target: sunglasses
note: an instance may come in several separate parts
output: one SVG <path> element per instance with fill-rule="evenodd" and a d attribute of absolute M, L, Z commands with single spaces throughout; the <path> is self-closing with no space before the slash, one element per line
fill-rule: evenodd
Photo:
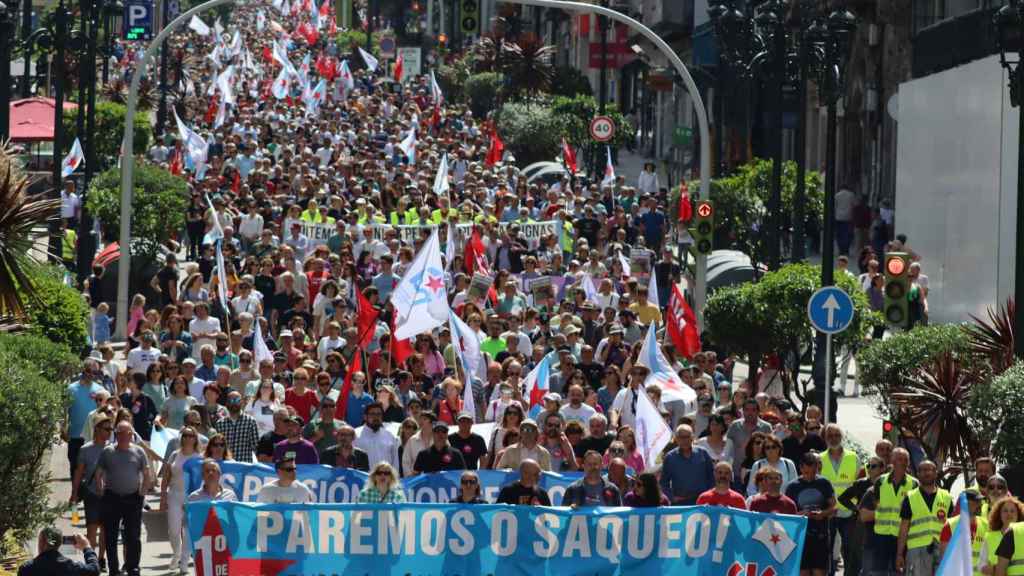
<path fill-rule="evenodd" d="M 214 442 L 209 445 L 212 447 L 226 447 L 226 443 L 222 442 Z"/>
<path fill-rule="evenodd" d="M 476 479 L 467 478 L 461 480 L 461 484 L 464 485 L 475 485 L 478 483 Z"/>
<path fill-rule="evenodd" d="M 290 472 L 294 472 L 298 469 L 297 468 L 296 466 L 287 466 L 279 468 L 279 470 Z"/>
<path fill-rule="evenodd" d="M 869 469 L 877 469 L 882 467 L 882 465 L 877 463 L 872 463 L 874 464 L 870 464 L 866 467 Z"/>
<path fill-rule="evenodd" d="M 390 477 L 391 473 L 387 471 L 378 471 L 373 475 L 377 476 Z"/>

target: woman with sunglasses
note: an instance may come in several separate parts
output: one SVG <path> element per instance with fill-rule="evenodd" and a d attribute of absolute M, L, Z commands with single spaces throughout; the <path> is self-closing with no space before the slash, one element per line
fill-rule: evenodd
<path fill-rule="evenodd" d="M 210 437 L 204 452 L 204 457 L 212 459 L 219 462 L 226 461 L 233 461 L 233 456 L 227 444 L 226 437 L 222 434 L 218 432 L 213 432 Z"/>
<path fill-rule="evenodd" d="M 188 574 L 189 552 L 189 541 L 183 530 L 184 506 L 186 496 L 185 475 L 185 467 L 190 460 L 200 458 L 197 432 L 188 426 L 181 429 L 179 449 L 170 456 L 163 468 L 161 479 L 160 510 L 167 513 L 168 532 L 172 549 L 172 558 L 168 566 L 178 565 L 180 574 Z"/>
<path fill-rule="evenodd" d="M 195 399 L 188 395 L 188 383 L 184 376 L 178 376 L 172 380 L 170 387 L 170 395 L 164 403 L 161 412 L 161 418 L 165 425 L 173 429 L 179 429 L 184 426 L 186 416 L 196 403 Z"/>
<path fill-rule="evenodd" d="M 164 383 L 164 363 L 158 362 L 150 365 L 146 371 L 146 379 L 141 391 L 151 399 L 157 411 L 161 410 L 168 397 L 167 389 Z"/>
<path fill-rule="evenodd" d="M 754 480 L 758 469 L 765 467 L 772 467 L 782 475 L 782 485 L 785 486 L 798 477 L 796 465 L 790 460 L 782 456 L 782 444 L 774 435 L 765 434 L 762 441 L 763 458 L 756 461 L 750 469 L 746 492 L 747 496 L 752 496 L 758 493 L 758 488 Z"/>
<path fill-rule="evenodd" d="M 274 430 L 274 413 L 283 406 L 277 396 L 273 380 L 267 379 L 263 379 L 260 383 L 256 393 L 252 398 L 245 411 L 256 421 L 260 436 Z"/>
<path fill-rule="evenodd" d="M 500 426 L 497 426 L 492 434 L 489 453 L 485 458 L 486 464 L 481 463 L 481 468 L 492 468 L 493 464 L 497 462 L 497 453 L 504 444 L 504 438 L 509 432 L 515 431 L 518 438 L 518 433 L 519 427 L 524 418 L 524 413 L 522 408 L 517 404 L 512 404 L 507 407 L 502 415 Z"/>
<path fill-rule="evenodd" d="M 460 487 L 454 503 L 461 504 L 485 504 L 488 502 L 482 498 L 482 494 L 479 477 L 477 473 L 473 471 L 464 471 L 460 479 Z"/>
<path fill-rule="evenodd" d="M 357 501 L 361 503 L 406 503 L 405 495 L 402 489 L 396 472 L 390 464 L 382 461 L 375 465 L 366 484 L 360 492 Z"/>
<path fill-rule="evenodd" d="M 764 442 L 768 434 L 760 431 L 755 431 L 751 435 L 744 452 L 744 459 L 742 463 L 739 478 L 741 485 L 746 486 L 751 476 L 750 472 L 754 464 L 765 457 L 764 446 Z"/>

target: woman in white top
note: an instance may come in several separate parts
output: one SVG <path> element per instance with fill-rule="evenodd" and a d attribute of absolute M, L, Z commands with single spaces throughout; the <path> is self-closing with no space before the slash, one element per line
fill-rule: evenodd
<path fill-rule="evenodd" d="M 699 439 L 694 445 L 704 448 L 710 455 L 715 463 L 723 460 L 727 461 L 731 459 L 734 451 L 732 440 L 726 437 L 727 427 L 724 417 L 720 414 L 711 414 L 708 419 L 708 435 Z"/>
<path fill-rule="evenodd" d="M 332 321 L 327 324 L 326 333 L 319 341 L 317 347 L 317 356 L 321 369 L 327 370 L 328 364 L 328 355 L 334 351 L 343 349 L 347 343 L 346 339 L 341 336 L 341 328 L 339 322 Z"/>
<path fill-rule="evenodd" d="M 333 301 L 339 295 L 339 288 L 337 283 L 333 280 L 326 280 L 321 286 L 319 292 L 314 299 L 312 308 L 314 325 L 314 333 L 319 335 L 325 333 L 327 322 L 333 318 L 335 313 Z M 322 359 L 320 364 L 324 365 Z"/>
<path fill-rule="evenodd" d="M 251 282 L 243 279 L 239 281 L 236 287 L 237 296 L 232 299 L 231 305 L 236 315 L 247 313 L 252 314 L 254 318 L 262 315 L 262 303 L 260 297 L 260 293 L 253 291 Z"/>
<path fill-rule="evenodd" d="M 187 574 L 190 555 L 188 538 L 184 531 L 184 504 L 187 496 L 184 469 L 189 460 L 202 457 L 198 449 L 198 433 L 192 428 L 187 426 L 181 429 L 180 438 L 181 445 L 169 458 L 162 471 L 160 508 L 167 513 L 168 531 L 172 549 L 171 567 L 178 562 L 180 574 Z"/>
<path fill-rule="evenodd" d="M 262 435 L 274 429 L 274 412 L 282 406 L 277 398 L 274 383 L 268 379 L 261 382 L 246 411 L 257 423 L 259 434 Z"/>
<path fill-rule="evenodd" d="M 754 480 L 756 474 L 759 469 L 766 466 L 770 466 L 777 470 L 782 476 L 782 486 L 784 487 L 798 478 L 798 472 L 796 466 L 790 459 L 782 457 L 782 445 L 780 440 L 773 435 L 765 435 L 763 446 L 764 457 L 753 464 L 749 476 L 747 491 L 747 496 L 752 496 L 758 493 L 758 489 Z"/>

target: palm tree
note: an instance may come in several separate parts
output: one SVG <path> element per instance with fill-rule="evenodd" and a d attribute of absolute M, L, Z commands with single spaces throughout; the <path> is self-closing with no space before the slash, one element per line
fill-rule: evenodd
<path fill-rule="evenodd" d="M 47 224 L 59 215 L 61 203 L 60 198 L 45 198 L 41 196 L 30 196 L 28 192 L 30 181 L 17 167 L 13 151 L 7 143 L 0 143 L 0 318 L 9 320 L 22 318 L 25 313 L 24 295 L 30 299 L 34 297 L 34 287 L 27 269 L 33 262 L 32 254 L 38 252 L 41 238 L 47 235 Z"/>
<path fill-rule="evenodd" d="M 501 49 L 503 64 L 503 70 L 515 92 L 532 96 L 549 89 L 554 76 L 553 60 L 556 50 L 554 46 L 544 45 L 542 40 L 532 35 L 522 35 L 518 42 L 503 42 Z"/>

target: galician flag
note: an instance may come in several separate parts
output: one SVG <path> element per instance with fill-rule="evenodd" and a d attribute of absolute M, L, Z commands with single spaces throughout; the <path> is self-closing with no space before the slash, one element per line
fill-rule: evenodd
<path fill-rule="evenodd" d="M 77 136 L 68 155 L 63 159 L 61 172 L 62 178 L 66 178 L 72 174 L 84 161 L 84 154 L 79 140 Z"/>
<path fill-rule="evenodd" d="M 636 415 L 634 424 L 637 447 L 643 456 L 645 465 L 649 468 L 654 468 L 658 457 L 673 437 L 673 433 L 645 391 L 637 395 Z"/>
<path fill-rule="evenodd" d="M 271 89 L 272 93 L 277 100 L 282 100 L 288 96 L 290 89 L 290 75 L 287 68 L 283 67 L 281 71 L 275 79 Z"/>
<path fill-rule="evenodd" d="M 390 297 L 396 313 L 396 327 L 394 337 L 399 340 L 404 340 L 434 329 L 449 320 L 449 308 L 445 283 L 445 277 L 441 254 L 437 229 L 434 228 L 430 237 L 420 250 Z"/>
<path fill-rule="evenodd" d="M 198 134 L 191 129 L 181 120 L 176 111 L 172 109 L 175 117 L 176 123 L 179 133 L 179 137 L 185 144 L 188 153 L 189 159 L 198 173 L 199 167 L 206 162 L 207 158 L 208 146 L 207 142 Z"/>
<path fill-rule="evenodd" d="M 530 407 L 528 411 L 530 417 L 535 417 L 541 411 L 543 404 L 543 397 L 549 390 L 549 384 L 548 382 L 551 369 L 550 360 L 550 355 L 545 355 L 541 361 L 529 372 L 523 380 L 523 384 Z"/>
<path fill-rule="evenodd" d="M 343 89 L 346 93 L 354 89 L 354 79 L 351 73 L 348 63 L 347 60 L 342 60 L 338 66 L 338 72 L 341 85 Z"/>
<path fill-rule="evenodd" d="M 458 360 L 463 369 L 464 379 L 464 388 L 463 409 L 471 414 L 475 422 L 476 413 L 475 400 L 472 391 L 472 380 L 478 373 L 482 360 L 480 346 L 481 342 L 477 333 L 457 316 L 454 312 L 449 311 L 449 322 L 453 346 Z"/>
<path fill-rule="evenodd" d="M 973 566 L 971 523 L 968 507 L 968 502 L 965 493 L 961 492 L 959 499 L 959 506 L 960 514 L 958 522 L 936 573 L 936 576 L 970 576 L 976 573 Z"/>
<path fill-rule="evenodd" d="M 377 69 L 379 64 L 378 59 L 368 52 L 363 49 L 362 47 L 358 47 L 358 50 L 365 63 L 367 67 L 371 73 L 375 73 Z"/>
<path fill-rule="evenodd" d="M 208 36 L 211 31 L 210 27 L 197 16 L 193 15 L 187 27 L 192 30 L 198 34 L 202 36 Z"/>
<path fill-rule="evenodd" d="M 415 127 L 410 128 L 409 134 L 399 143 L 399 147 L 406 156 L 411 164 L 415 163 L 416 141 L 416 130 Z"/>
<path fill-rule="evenodd" d="M 258 318 L 254 322 L 254 332 L 253 345 L 254 363 L 258 366 L 264 360 L 273 360 L 273 356 L 266 343 L 262 333 L 262 328 Z"/>
<path fill-rule="evenodd" d="M 689 412 L 694 410 L 696 399 L 696 393 L 692 388 L 681 380 L 665 357 L 657 341 L 655 324 L 652 322 L 649 327 L 636 363 L 645 367 L 650 371 L 644 383 L 645 387 L 656 383 L 662 391 L 663 401 L 678 400 L 686 403 L 685 411 Z"/>
<path fill-rule="evenodd" d="M 659 301 L 657 280 L 656 279 L 656 275 L 652 270 L 649 281 L 647 297 L 647 302 L 657 308 L 661 308 Z"/>
<path fill-rule="evenodd" d="M 442 157 L 435 178 L 433 186 L 433 192 L 439 196 L 445 195 L 449 192 L 448 173 L 449 174 L 447 152 Z"/>
<path fill-rule="evenodd" d="M 604 176 L 601 182 L 601 187 L 610 187 L 614 186 L 616 176 L 613 163 L 612 162 L 612 156 L 610 150 L 610 146 L 606 146 L 606 152 L 607 156 L 606 167 L 604 172 Z"/>

